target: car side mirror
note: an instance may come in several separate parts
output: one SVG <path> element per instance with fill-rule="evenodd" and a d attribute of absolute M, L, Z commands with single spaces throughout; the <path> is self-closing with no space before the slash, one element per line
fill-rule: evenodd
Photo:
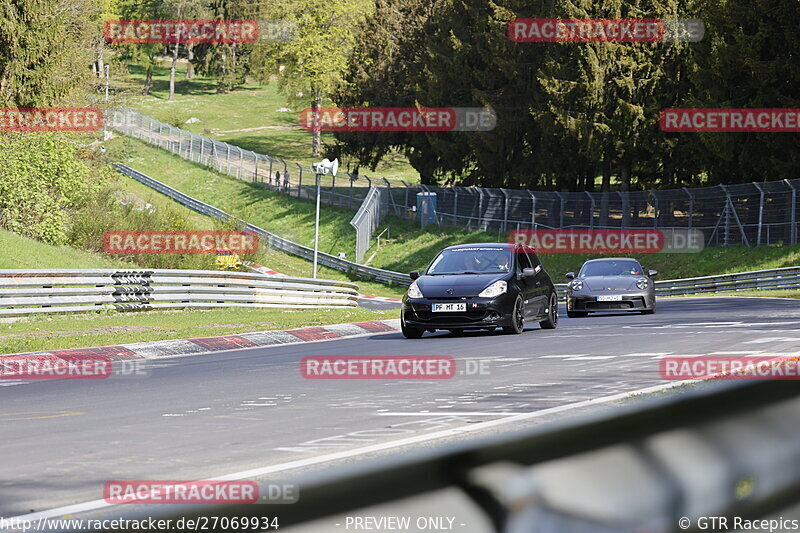
<path fill-rule="evenodd" d="M 652 278 L 656 277 L 658 275 L 658 271 L 654 270 L 649 270 L 648 272 L 648 276 Z"/>
<path fill-rule="evenodd" d="M 419 278 L 420 276 L 420 272 L 417 270 L 416 270 L 409 273 L 409 276 L 411 280 L 415 280 Z"/>
<path fill-rule="evenodd" d="M 522 271 L 522 277 L 526 278 L 533 277 L 537 274 L 536 273 L 535 269 L 531 268 L 524 268 Z"/>
<path fill-rule="evenodd" d="M 569 272 L 565 274 L 565 277 L 568 279 L 574 279 L 575 277 L 575 273 L 573 272 Z"/>

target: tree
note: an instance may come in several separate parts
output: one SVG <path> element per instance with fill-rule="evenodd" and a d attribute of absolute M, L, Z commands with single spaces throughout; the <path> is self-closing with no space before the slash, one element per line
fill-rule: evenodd
<path fill-rule="evenodd" d="M 123 57 L 139 63 L 145 68 L 145 83 L 142 91 L 142 95 L 149 95 L 152 87 L 153 72 L 157 62 L 157 56 L 164 50 L 164 45 L 160 43 L 121 43 L 114 46 Z M 149 20 L 161 18 L 164 0 L 119 0 L 118 6 L 120 18 L 124 20 Z"/>
<path fill-rule="evenodd" d="M 96 25 L 91 22 L 98 12 L 98 4 L 93 0 L 0 0 L 0 107 L 23 107 L 48 106 L 63 100 L 82 97 L 92 73 L 88 67 L 94 61 L 92 44 Z"/>
<path fill-rule="evenodd" d="M 306 107 L 309 103 L 313 113 L 318 111 L 327 96 L 341 85 L 348 58 L 354 45 L 359 24 L 372 9 L 372 2 L 368 0 L 276 0 L 261 5 L 260 18 L 272 21 L 278 21 L 296 28 L 291 38 L 258 43 L 253 52 L 253 71 L 261 81 L 267 83 L 276 78 L 282 91 L 287 95 L 292 105 Z M 321 146 L 320 132 L 315 130 L 312 137 L 312 155 L 319 158 Z"/>

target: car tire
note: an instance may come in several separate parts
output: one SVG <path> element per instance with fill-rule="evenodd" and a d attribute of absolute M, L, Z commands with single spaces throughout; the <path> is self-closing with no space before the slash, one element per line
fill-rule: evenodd
<path fill-rule="evenodd" d="M 575 311 L 571 311 L 567 310 L 567 316 L 570 318 L 580 318 L 588 316 L 588 312 Z"/>
<path fill-rule="evenodd" d="M 519 334 L 523 332 L 524 328 L 524 306 L 522 297 L 518 295 L 513 308 L 511 318 L 512 324 L 509 326 L 503 326 L 503 332 L 506 334 Z"/>
<path fill-rule="evenodd" d="M 556 329 L 558 325 L 558 299 L 556 294 L 552 292 L 550 299 L 548 307 L 548 314 L 546 319 L 540 322 L 541 329 Z"/>
<path fill-rule="evenodd" d="M 651 315 L 655 313 L 655 309 L 651 309 L 649 310 L 645 310 L 641 311 L 641 314 L 644 315 Z"/>
<path fill-rule="evenodd" d="M 421 338 L 425 331 L 426 330 L 418 328 L 410 327 L 406 326 L 404 320 L 401 320 L 401 331 L 404 337 L 408 339 L 417 339 Z"/>

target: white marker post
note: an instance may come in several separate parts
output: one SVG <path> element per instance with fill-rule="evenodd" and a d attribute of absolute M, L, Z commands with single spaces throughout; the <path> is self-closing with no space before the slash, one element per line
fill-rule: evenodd
<path fill-rule="evenodd" d="M 319 163 L 312 164 L 312 170 L 316 175 L 316 203 L 315 226 L 314 252 L 313 265 L 313 278 L 317 279 L 318 261 L 319 224 L 321 188 L 321 176 L 330 173 L 335 177 L 338 170 L 338 158 L 331 162 L 327 158 Z"/>

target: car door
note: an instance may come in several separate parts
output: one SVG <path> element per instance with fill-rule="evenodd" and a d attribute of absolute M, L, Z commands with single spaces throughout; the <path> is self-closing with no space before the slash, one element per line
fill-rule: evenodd
<path fill-rule="evenodd" d="M 533 251 L 528 251 L 529 261 L 536 274 L 533 278 L 529 278 L 532 282 L 532 290 L 530 298 L 534 317 L 543 317 L 547 314 L 546 310 L 549 304 L 550 290 L 549 276 L 546 273 L 537 255 Z"/>
<path fill-rule="evenodd" d="M 519 285 L 521 289 L 524 302 L 525 318 L 532 318 L 537 317 L 540 313 L 536 299 L 536 281 L 535 277 L 526 277 L 522 276 L 523 270 L 527 268 L 533 268 L 527 253 L 520 248 L 515 255 L 517 259 L 517 277 Z"/>

